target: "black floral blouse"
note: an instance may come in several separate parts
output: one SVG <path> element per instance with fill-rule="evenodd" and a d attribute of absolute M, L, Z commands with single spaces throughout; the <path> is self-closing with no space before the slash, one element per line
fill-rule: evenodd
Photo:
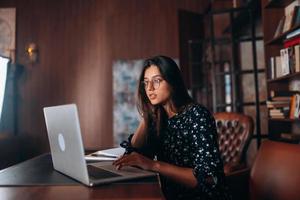
<path fill-rule="evenodd" d="M 180 113 L 167 120 L 167 125 L 158 138 L 154 132 L 155 131 L 150 131 L 147 144 L 140 152 L 149 157 L 156 155 L 157 160 L 183 167 L 193 168 L 193 172 L 198 182 L 197 188 L 189 188 L 179 183 L 173 181 L 167 177 L 160 176 L 162 189 L 166 199 L 174 200 L 179 199 L 186 199 L 217 200 L 230 199 L 227 193 L 227 189 L 224 180 L 223 164 L 219 152 L 217 142 L 217 136 L 214 118 L 206 108 L 198 104 L 193 104 L 188 106 Z"/>

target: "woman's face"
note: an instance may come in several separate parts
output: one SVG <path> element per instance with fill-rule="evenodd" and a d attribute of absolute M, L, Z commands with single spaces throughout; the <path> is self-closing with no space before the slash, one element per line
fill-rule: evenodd
<path fill-rule="evenodd" d="M 164 105 L 169 102 L 171 95 L 171 89 L 169 84 L 163 79 L 159 70 L 157 66 L 153 65 L 150 66 L 150 67 L 145 70 L 144 77 L 144 86 L 147 96 L 153 106 L 154 105 L 162 104 Z"/>

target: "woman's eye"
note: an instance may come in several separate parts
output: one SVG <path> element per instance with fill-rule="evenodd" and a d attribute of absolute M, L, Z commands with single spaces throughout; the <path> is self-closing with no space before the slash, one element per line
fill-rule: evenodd
<path fill-rule="evenodd" d="M 160 83 L 161 80 L 159 79 L 154 79 L 153 82 L 156 83 Z"/>

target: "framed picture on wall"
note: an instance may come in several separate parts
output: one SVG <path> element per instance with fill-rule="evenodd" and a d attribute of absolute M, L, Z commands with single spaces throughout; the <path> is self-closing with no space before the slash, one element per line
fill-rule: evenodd
<path fill-rule="evenodd" d="M 136 106 L 135 97 L 137 86 L 139 76 L 142 70 L 143 63 L 144 59 L 132 60 L 126 60 L 120 59 L 113 62 L 113 96 L 114 100 L 113 107 L 114 128 L 113 126 L 114 134 L 114 146 L 118 146 L 122 141 L 126 140 L 130 134 L 135 132 L 135 130 L 138 126 L 140 120 L 140 116 L 137 110 Z"/>
<path fill-rule="evenodd" d="M 6 57 L 10 58 L 14 61 L 15 49 L 15 45 L 16 25 L 16 9 L 14 8 L 0 8 L 0 55 Z"/>

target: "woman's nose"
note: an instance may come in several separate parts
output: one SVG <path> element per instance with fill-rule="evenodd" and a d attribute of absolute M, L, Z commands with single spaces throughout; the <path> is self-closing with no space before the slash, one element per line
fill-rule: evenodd
<path fill-rule="evenodd" d="M 150 81 L 147 87 L 147 90 L 152 91 L 155 89 L 154 86 L 153 81 Z"/>
<path fill-rule="evenodd" d="M 152 84 L 150 85 L 149 86 L 148 90 L 152 91 L 156 89 L 154 88 L 153 84 Z"/>

